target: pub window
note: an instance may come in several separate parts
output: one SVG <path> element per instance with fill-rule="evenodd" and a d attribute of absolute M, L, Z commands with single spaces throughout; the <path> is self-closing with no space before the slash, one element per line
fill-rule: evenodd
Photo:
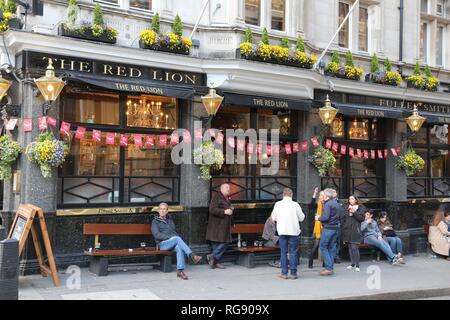
<path fill-rule="evenodd" d="M 369 39 L 368 33 L 369 29 L 368 28 L 368 9 L 360 6 L 359 11 L 359 50 L 364 52 L 368 52 L 368 37 Z"/>
<path fill-rule="evenodd" d="M 272 16 L 271 29 L 274 30 L 284 31 L 285 29 L 285 0 L 272 0 Z"/>
<path fill-rule="evenodd" d="M 147 95 L 129 96 L 124 93 L 119 94 L 104 92 L 85 92 L 83 88 L 69 87 L 61 97 L 61 119 L 72 124 L 72 135 L 80 122 L 87 130 L 83 140 L 73 138 L 69 155 L 59 173 L 58 188 L 58 206 L 66 208 L 84 206 L 130 205 L 137 203 L 151 205 L 160 202 L 179 203 L 179 167 L 171 162 L 171 147 L 159 147 L 156 140 L 155 146 L 147 147 L 143 139 L 143 147 L 135 147 L 133 134 L 150 135 L 170 134 L 178 125 L 178 100 L 173 98 Z M 128 147 L 119 146 L 119 134 L 128 134 Z M 96 142 L 92 136 L 93 129 L 102 131 L 102 142 Z M 113 133 L 115 137 L 115 145 L 106 145 L 106 133 Z M 155 111 L 157 107 L 160 122 L 154 122 L 157 118 L 147 117 L 147 113 Z"/>
<path fill-rule="evenodd" d="M 221 106 L 215 117 L 214 117 L 212 121 L 212 127 L 219 130 L 232 129 L 243 129 L 244 131 L 250 128 L 250 108 L 246 107 L 236 106 Z"/>
<path fill-rule="evenodd" d="M 263 108 L 257 110 L 258 116 L 258 129 L 266 129 L 269 131 L 273 129 L 278 129 L 280 133 L 280 136 L 293 135 L 293 129 L 291 116 L 292 112 L 288 110 L 284 111 L 285 110 L 267 109 L 261 109 Z"/>
<path fill-rule="evenodd" d="M 130 0 L 130 8 L 146 10 L 150 11 L 151 9 L 152 11 L 152 0 Z"/>
<path fill-rule="evenodd" d="M 339 116 L 336 116 L 332 123 L 330 127 L 330 133 L 331 137 L 339 138 L 343 138 L 344 136 L 344 120 L 342 116 L 338 115 Z"/>
<path fill-rule="evenodd" d="M 260 22 L 261 16 L 260 17 L 261 10 L 261 0 L 245 0 L 245 23 L 258 26 L 260 25 L 261 21 Z"/>
<path fill-rule="evenodd" d="M 339 33 L 339 37 L 338 42 L 339 46 L 345 48 L 349 48 L 350 31 L 351 17 L 349 17 L 345 24 L 342 28 Z M 347 3 L 343 2 L 339 2 L 339 25 L 342 23 L 349 12 L 350 5 Z"/>
<path fill-rule="evenodd" d="M 367 119 L 359 119 L 355 118 L 351 123 L 348 132 L 349 139 L 356 140 L 369 140 L 369 120 Z"/>
<path fill-rule="evenodd" d="M 64 120 L 71 123 L 87 123 L 96 124 L 119 125 L 119 97 L 117 94 L 103 93 L 96 93 L 80 92 L 75 88 L 67 87 L 62 95 L 62 111 Z"/>
<path fill-rule="evenodd" d="M 173 98 L 145 95 L 140 96 L 129 96 L 127 99 L 127 109 L 126 113 L 127 117 L 127 126 L 132 127 L 139 127 L 172 130 L 176 128 L 177 120 L 177 100 Z"/>

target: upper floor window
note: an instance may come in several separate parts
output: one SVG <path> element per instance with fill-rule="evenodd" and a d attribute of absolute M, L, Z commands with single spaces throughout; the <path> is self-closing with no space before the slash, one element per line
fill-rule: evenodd
<path fill-rule="evenodd" d="M 428 63 L 429 57 L 429 49 L 430 43 L 429 39 L 430 35 L 429 27 L 428 23 L 423 22 L 421 23 L 420 34 L 420 56 L 421 60 L 425 63 Z"/>
<path fill-rule="evenodd" d="M 424 13 L 429 13 L 429 5 L 428 0 L 421 0 L 421 12 Z"/>
<path fill-rule="evenodd" d="M 261 20 L 260 16 L 261 8 L 261 1 L 259 0 L 245 0 L 245 23 L 255 25 L 260 25 Z"/>
<path fill-rule="evenodd" d="M 436 47 L 436 65 L 440 66 L 444 66 L 444 34 L 445 32 L 444 27 L 440 26 L 437 28 Z"/>
<path fill-rule="evenodd" d="M 152 0 L 130 0 L 130 8 L 135 8 L 145 10 L 152 10 Z"/>
<path fill-rule="evenodd" d="M 108 4 L 119 5 L 119 0 L 102 0 L 98 2 L 103 2 Z"/>
<path fill-rule="evenodd" d="M 339 34 L 339 38 L 338 42 L 340 47 L 349 48 L 350 30 L 349 24 L 350 25 L 349 21 L 347 21 L 340 31 Z M 342 23 L 349 12 L 350 7 L 348 3 L 340 2 L 339 3 L 339 25 Z"/>
<path fill-rule="evenodd" d="M 284 31 L 285 29 L 285 0 L 272 0 L 272 8 L 271 13 L 272 11 L 272 16 L 271 29 L 275 30 Z"/>
<path fill-rule="evenodd" d="M 368 52 L 368 9 L 366 8 L 360 7 L 359 12 L 359 50 L 361 51 Z"/>
<path fill-rule="evenodd" d="M 441 0 L 437 0 L 436 7 L 436 15 L 443 16 L 444 16 L 445 12 L 445 2 L 447 1 Z"/>

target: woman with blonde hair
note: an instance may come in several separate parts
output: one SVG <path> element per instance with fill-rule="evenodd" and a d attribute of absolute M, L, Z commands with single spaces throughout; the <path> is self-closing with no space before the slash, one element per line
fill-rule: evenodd
<path fill-rule="evenodd" d="M 429 230 L 429 235 L 428 239 L 434 253 L 445 256 L 447 260 L 450 260 L 449 256 L 450 254 L 450 233 L 448 229 L 448 224 L 450 221 L 450 212 L 447 210 L 438 210 L 435 214 L 432 220 Z"/>
<path fill-rule="evenodd" d="M 313 233 L 313 237 L 315 238 L 313 247 L 309 259 L 308 266 L 311 270 L 313 267 L 314 257 L 318 251 L 322 230 L 322 225 L 320 221 L 315 220 L 314 224 Z M 323 190 L 321 191 L 316 187 L 313 194 L 311 204 L 311 209 L 313 212 L 312 216 L 319 215 L 319 217 L 322 213 L 324 198 Z M 319 194 L 318 200 L 316 199 L 318 192 Z"/>

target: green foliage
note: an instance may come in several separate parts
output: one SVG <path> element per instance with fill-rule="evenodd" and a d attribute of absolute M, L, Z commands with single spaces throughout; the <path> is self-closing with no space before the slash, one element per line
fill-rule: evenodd
<path fill-rule="evenodd" d="M 305 47 L 303 39 L 300 34 L 297 37 L 296 45 L 296 49 L 301 52 L 305 52 Z"/>
<path fill-rule="evenodd" d="M 68 5 L 67 13 L 68 25 L 72 27 L 75 25 L 79 10 L 77 2 L 77 0 L 69 0 Z"/>
<path fill-rule="evenodd" d="M 413 73 L 414 75 L 418 76 L 422 75 L 422 72 L 420 66 L 419 61 L 416 61 L 416 62 Z"/>
<path fill-rule="evenodd" d="M 425 76 L 428 77 L 432 77 L 432 73 L 430 68 L 429 65 L 426 65 L 424 71 Z"/>
<path fill-rule="evenodd" d="M 337 51 L 333 51 L 332 58 L 332 62 L 337 63 L 335 64 L 340 64 L 340 57 L 338 52 Z"/>
<path fill-rule="evenodd" d="M 373 73 L 373 74 L 378 72 L 379 70 L 379 61 L 377 55 L 374 53 L 371 59 L 371 73 Z"/>
<path fill-rule="evenodd" d="M 151 21 L 150 28 L 152 30 L 158 34 L 160 33 L 160 18 L 158 13 L 156 13 L 152 19 Z"/>
<path fill-rule="evenodd" d="M 387 59 L 385 60 L 384 65 L 385 71 L 391 71 L 392 67 L 392 63 L 390 62 L 389 58 L 385 58 Z"/>
<path fill-rule="evenodd" d="M 173 23 L 172 29 L 173 33 L 179 36 L 180 37 L 182 36 L 184 27 L 183 28 L 183 24 L 181 20 L 181 19 L 178 14 L 177 14 L 174 20 L 174 25 Z"/>
<path fill-rule="evenodd" d="M 269 44 L 269 37 L 268 32 L 266 28 L 264 28 L 262 33 L 261 40 L 262 44 L 270 45 Z"/>
<path fill-rule="evenodd" d="M 353 56 L 351 52 L 352 51 L 348 51 L 346 54 L 346 61 L 345 65 L 348 66 L 354 67 Z"/>
<path fill-rule="evenodd" d="M 247 42 L 252 43 L 253 41 L 253 35 L 252 31 L 250 27 L 246 27 L 248 28 L 245 31 L 245 42 Z"/>
<path fill-rule="evenodd" d="M 3 12 L 8 12 L 15 13 L 17 9 L 17 7 L 16 3 L 12 0 L 0 0 L 0 10 Z"/>
<path fill-rule="evenodd" d="M 94 9 L 93 18 L 93 24 L 96 25 L 102 25 L 104 22 L 103 14 L 101 6 L 98 4 L 97 3 Z"/>
<path fill-rule="evenodd" d="M 281 47 L 285 48 L 289 48 L 290 45 L 289 40 L 287 36 L 286 36 L 282 38 L 281 41 Z"/>

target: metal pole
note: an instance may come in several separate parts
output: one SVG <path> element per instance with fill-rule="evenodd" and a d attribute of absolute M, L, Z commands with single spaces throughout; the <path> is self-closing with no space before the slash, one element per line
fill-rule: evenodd
<path fill-rule="evenodd" d="M 400 22 L 399 49 L 399 62 L 402 62 L 403 60 L 403 42 L 404 24 L 404 0 L 400 0 L 400 8 L 399 6 L 400 14 Z"/>
<path fill-rule="evenodd" d="M 208 4 L 210 3 L 210 0 L 206 0 L 200 15 L 198 18 L 193 30 L 190 36 L 190 38 L 191 40 L 197 28 L 204 13 Z"/>
<path fill-rule="evenodd" d="M 314 69 L 316 69 L 318 65 L 325 55 L 335 38 L 338 34 L 352 13 L 357 4 L 361 1 L 360 0 L 356 0 L 354 4 L 352 6 L 349 12 L 342 22 L 337 30 L 331 39 L 327 46 L 318 59 L 316 63 L 313 68 Z"/>

